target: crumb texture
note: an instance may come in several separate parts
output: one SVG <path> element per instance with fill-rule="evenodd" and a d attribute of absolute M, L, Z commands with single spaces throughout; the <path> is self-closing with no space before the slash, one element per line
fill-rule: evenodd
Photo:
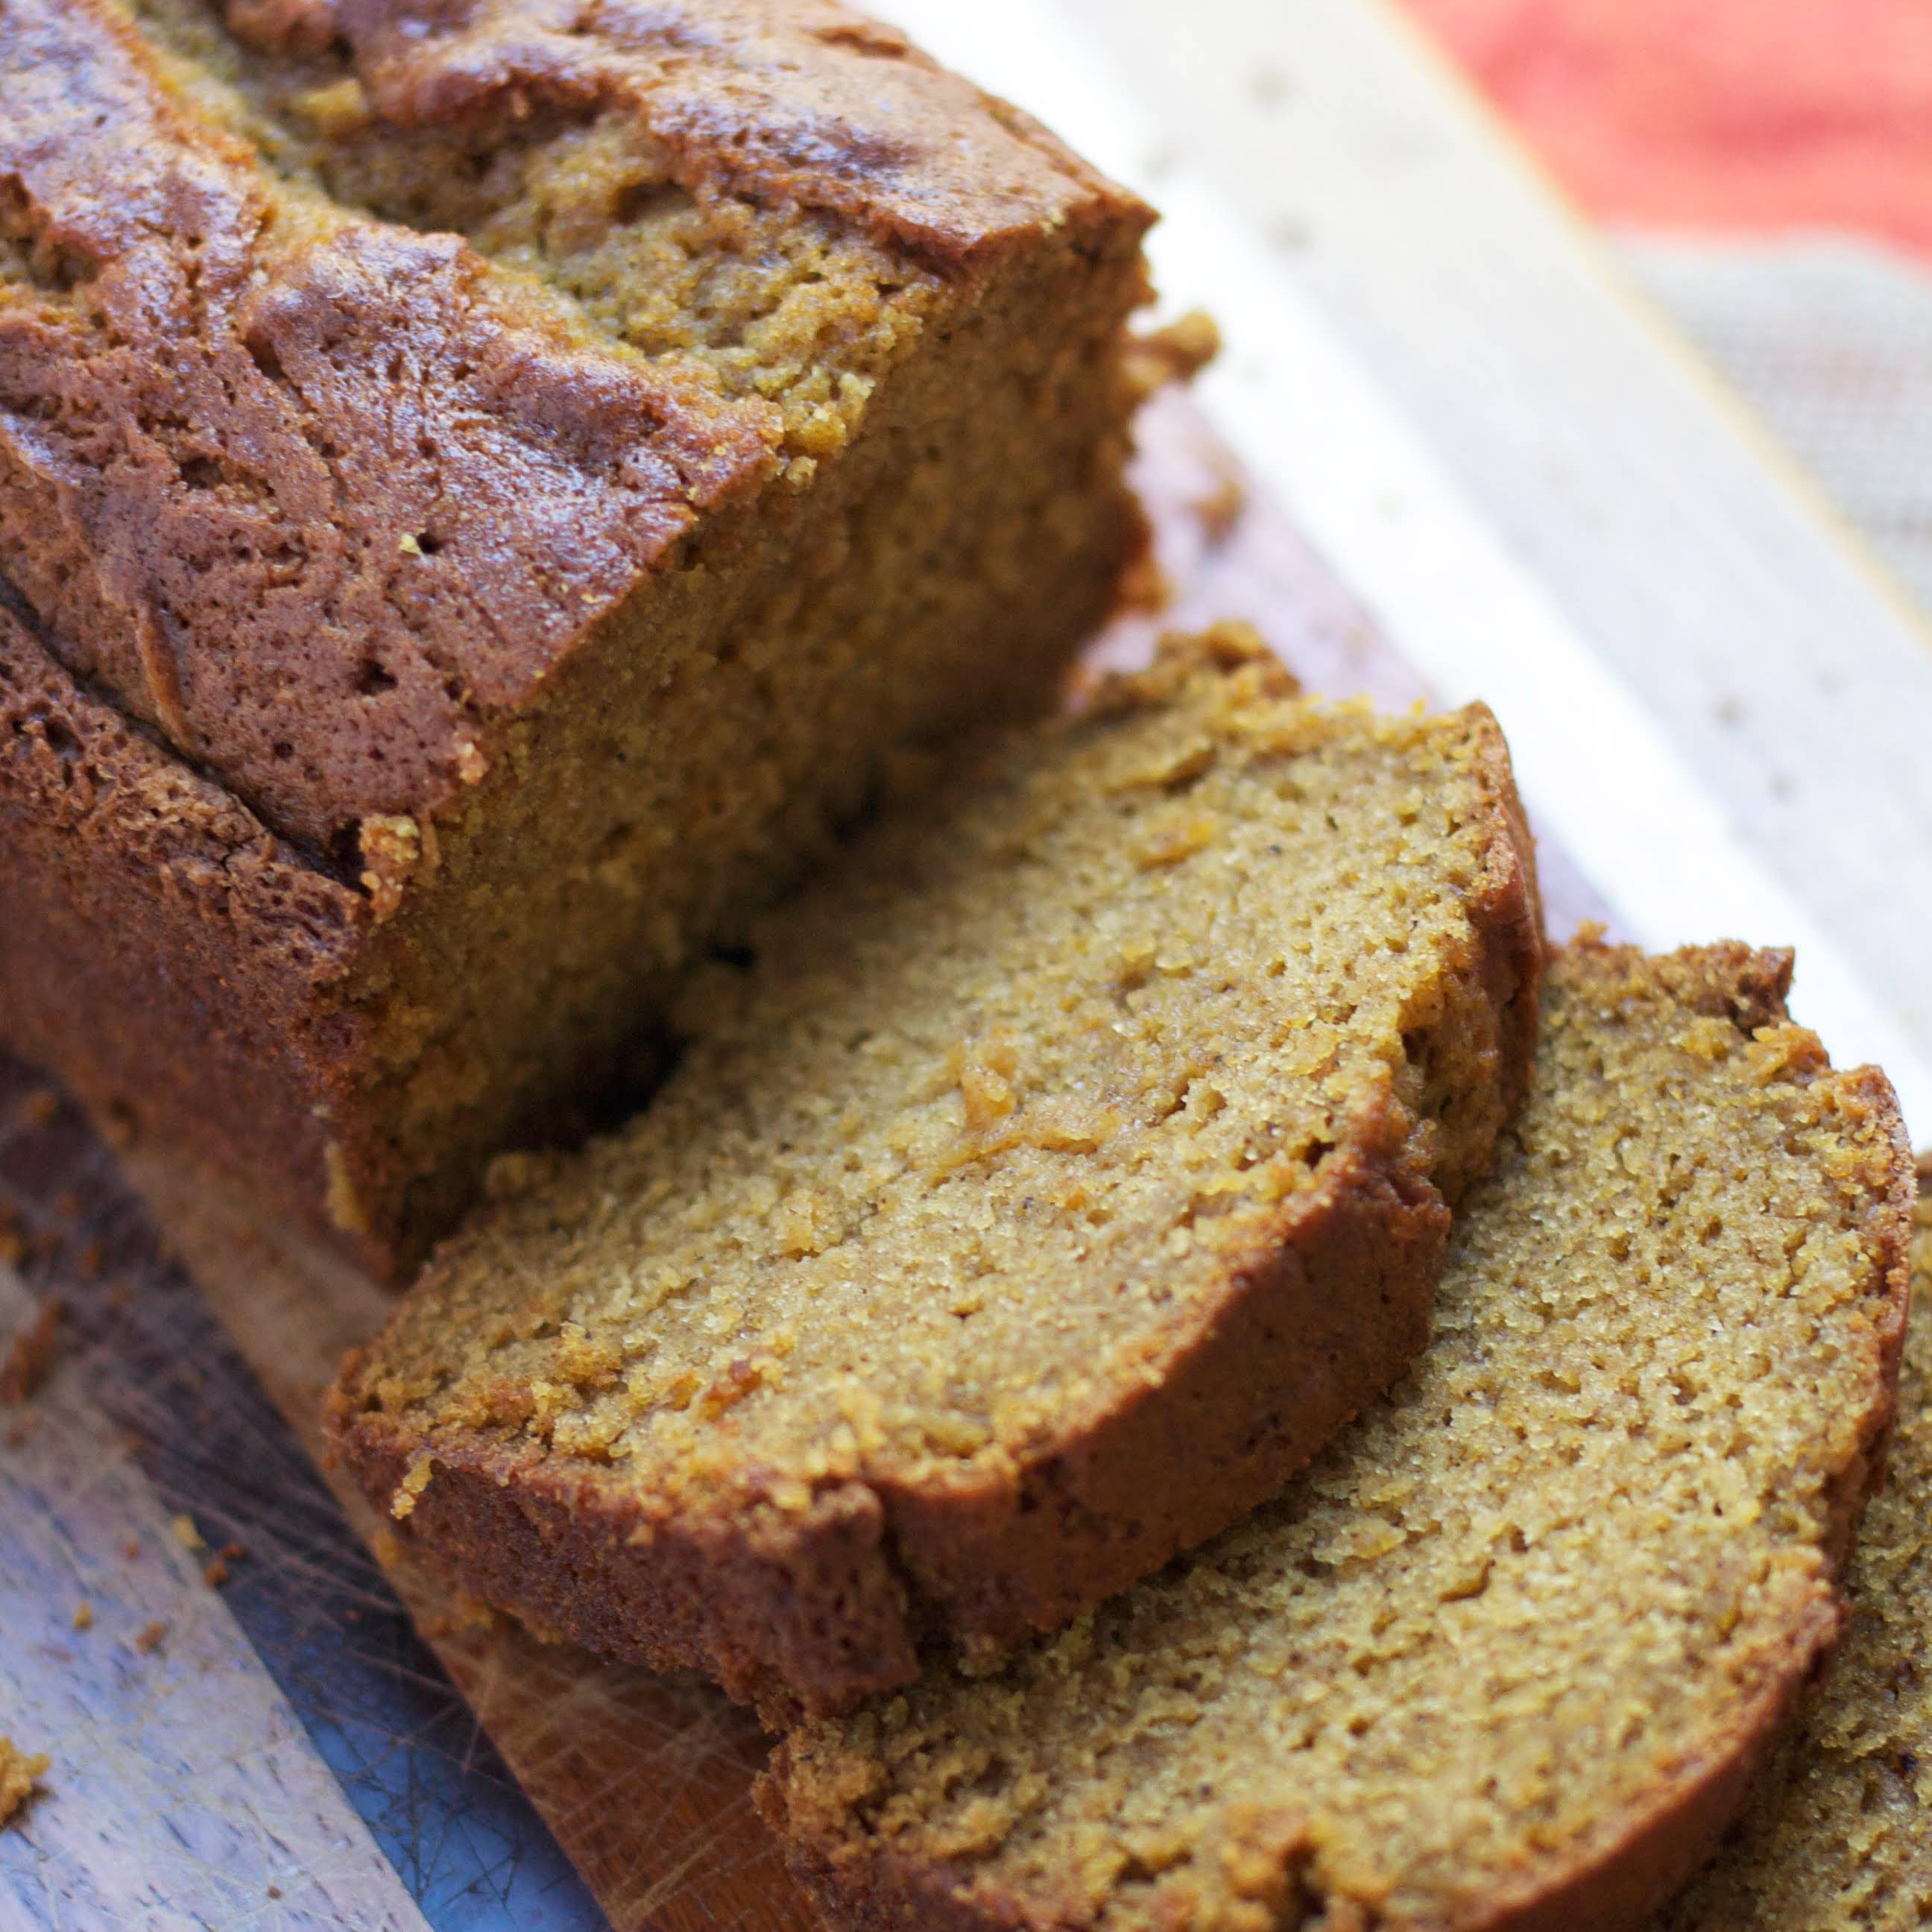
<path fill-rule="evenodd" d="M 22 1810 L 40 1786 L 50 1766 L 50 1760 L 44 1755 L 28 1755 L 5 1735 L 0 1735 L 0 1825 L 4 1825 Z"/>
<path fill-rule="evenodd" d="M 1657 1904 L 1722 1828 L 1723 1794 L 1838 1628 L 1833 1567 L 1886 1418 L 1904 1310 L 1907 1157 L 1888 1089 L 1876 1075 L 1830 1072 L 1816 1040 L 1784 1016 L 1784 960 L 1724 950 L 1658 961 L 1588 946 L 1553 964 L 1533 1094 L 1453 1236 L 1431 1344 L 1402 1384 L 1248 1523 L 985 1681 L 940 1674 L 844 1721 L 802 1729 L 782 1751 L 765 1801 L 836 1924 L 1217 1928 L 1219 1932 L 1561 1922 L 1632 1923 Z"/>
<path fill-rule="evenodd" d="M 1297 700 L 1252 647 L 1228 637 L 1173 647 L 1153 673 L 1105 691 L 1085 716 L 986 753 L 942 789 L 905 799 L 814 886 L 756 930 L 754 964 L 717 966 L 682 1004 L 691 1042 L 677 1073 L 635 1124 L 558 1175 L 499 1169 L 500 1202 L 447 1248 L 352 1383 L 350 1432 L 416 1448 L 410 1520 L 428 1521 L 445 1458 L 474 1468 L 494 1457 L 617 1523 L 737 1520 L 755 1508 L 802 1522 L 841 1485 L 900 1498 L 1000 1488 L 1174 1384 L 1246 1297 L 1306 1296 L 1306 1351 L 1353 1327 L 1420 1340 L 1448 1193 L 1480 1171 L 1523 1080 L 1540 946 L 1501 739 L 1484 712 L 1393 720 Z M 1318 1258 L 1335 1222 L 1359 1212 L 1370 1262 Z M 1213 1423 L 1232 1440 L 1262 1422 L 1257 1407 Z M 1377 1232 L 1407 1259 L 1378 1282 Z M 1106 1538 L 1108 1526 L 1074 1524 L 1066 1548 Z M 1229 1520 L 1217 1472 L 1195 1486 Z M 1337 1342 L 1336 1376 L 1367 1375 Z"/>
<path fill-rule="evenodd" d="M 1913 1304 L 1886 1484 L 1865 1512 L 1849 1579 L 1854 1621 L 1817 1702 L 1780 1754 L 1774 1774 L 1712 1868 L 1657 1919 L 1656 1932 L 1918 1932 L 1932 1922 L 1932 1538 L 1926 1516 L 1932 1481 L 1932 1204 L 1922 1196 L 1917 1211 Z"/>

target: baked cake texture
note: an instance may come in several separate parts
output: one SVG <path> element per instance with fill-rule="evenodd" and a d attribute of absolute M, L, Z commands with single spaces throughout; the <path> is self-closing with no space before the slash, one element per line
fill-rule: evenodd
<path fill-rule="evenodd" d="M 1912 1171 L 1892 1091 L 1876 1071 L 1832 1072 L 1816 1038 L 1786 1019 L 1788 956 L 1720 947 L 1655 960 L 1588 943 L 1552 961 L 1531 1097 L 1457 1219 L 1430 1343 L 1408 1378 L 1250 1521 L 986 1679 L 934 1671 L 913 1690 L 793 1733 L 760 1793 L 800 1874 L 837 1927 L 1215 1928 L 1215 1932 L 1639 1927 L 1711 1850 L 1844 1622 L 1839 1573 L 1891 1419 L 1906 1296 Z"/>
<path fill-rule="evenodd" d="M 1150 216 L 1036 127 L 830 0 L 14 0 L 0 12 L 0 1034 L 106 1117 L 192 1148 L 386 1271 L 404 1268 L 471 1194 L 485 1160 L 513 1136 L 544 1129 L 628 1051 L 692 955 L 735 930 L 861 804 L 891 748 L 1045 702 L 1139 539 L 1122 473 L 1131 398 L 1123 322 L 1146 292 L 1138 243 Z"/>
<path fill-rule="evenodd" d="M 1484 1166 L 1528 1075 L 1541 952 L 1531 860 L 1501 737 L 1486 712 L 1396 719 L 1304 701 L 1249 635 L 1172 644 L 1150 672 L 1105 686 L 1076 718 L 1008 736 L 891 811 L 811 887 L 757 928 L 754 964 L 716 969 L 682 1009 L 691 1040 L 676 1073 L 629 1129 L 551 1174 L 512 1158 L 500 1200 L 450 1242 L 335 1396 L 331 1428 L 350 1466 L 419 1554 L 479 1597 L 608 1654 L 704 1667 L 776 1719 L 910 1678 L 928 1642 L 983 1654 L 1068 1617 L 1235 1519 L 1395 1376 L 1424 1340 L 1452 1199 Z"/>
<path fill-rule="evenodd" d="M 1913 1255 L 1913 1304 L 1907 1331 L 1897 1424 L 1890 1444 L 1886 1483 L 1865 1512 L 1848 1580 L 1853 1621 L 1816 1702 L 1780 1750 L 1774 1769 L 1715 1864 L 1658 1918 L 1652 1932 L 1922 1932 L 1932 1910 L 1932 1535 L 1927 1522 L 1932 1492 L 1932 1203 L 1921 1194 Z"/>

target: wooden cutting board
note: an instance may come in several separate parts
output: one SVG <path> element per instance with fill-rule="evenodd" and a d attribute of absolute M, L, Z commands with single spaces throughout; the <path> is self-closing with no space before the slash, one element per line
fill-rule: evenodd
<path fill-rule="evenodd" d="M 803 1932 L 809 1921 L 749 1800 L 766 1745 L 753 1720 L 704 1684 L 605 1664 L 465 1608 L 406 1566 L 385 1572 L 477 1721 L 615 1927 L 682 1932 L 732 1926 L 752 1932 Z M 380 1324 L 387 1300 L 374 1285 L 329 1258 L 295 1247 L 247 1209 L 170 1165 L 165 1148 L 124 1149 L 118 1169 L 69 1116 L 50 1142 L 20 1119 L 0 1154 L 0 1202 L 11 1196 L 35 1226 L 58 1228 L 38 1272 L 41 1283 L 89 1310 L 100 1374 L 127 1381 L 153 1374 L 172 1408 L 192 1400 L 193 1336 L 149 1341 L 145 1358 L 113 1356 L 113 1306 L 158 1294 L 167 1263 L 121 1184 L 132 1179 L 240 1355 L 309 1455 L 322 1464 L 318 1397 L 344 1352 Z M 1401 706 L 1426 696 L 1420 684 L 1285 520 L 1261 502 L 1183 396 L 1168 392 L 1146 410 L 1138 479 L 1157 532 L 1154 558 L 1131 609 L 1094 644 L 1096 661 L 1126 664 L 1145 655 L 1157 630 L 1234 614 L 1250 617 L 1310 687 Z M 255 1588 L 278 1594 L 282 1610 L 326 1625 L 366 1614 L 379 1586 L 346 1602 L 292 1540 L 262 1529 L 254 1536 Z M 1544 859 L 1555 928 L 1600 914 L 1597 903 L 1553 852 Z M 380 1560 L 394 1550 L 371 1511 L 323 1466 L 340 1504 Z M 338 1880 L 330 1910 L 352 1924 L 407 1922 Z M 184 1641 L 195 1576 L 175 1562 L 176 1640 Z M 444 1824 L 428 1806 L 410 1842 L 419 1846 Z M 274 1517 L 272 1479 L 260 1522 Z"/>

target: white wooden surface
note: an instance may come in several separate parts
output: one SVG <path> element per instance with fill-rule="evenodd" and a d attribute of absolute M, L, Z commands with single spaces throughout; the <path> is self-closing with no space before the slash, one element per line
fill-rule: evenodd
<path fill-rule="evenodd" d="M 1487 698 L 1508 729 L 1534 816 L 1569 849 L 1638 938 L 1658 946 L 1724 934 L 1798 947 L 1798 1007 L 1843 1059 L 1877 1059 L 1892 1072 L 1922 1135 L 1932 1128 L 1932 643 L 1847 529 L 1618 273 L 1546 183 L 1388 0 L 884 0 L 918 38 L 1046 118 L 1165 207 L 1154 255 L 1168 300 L 1216 313 L 1228 350 L 1202 391 L 1216 422 L 1444 698 Z"/>
<path fill-rule="evenodd" d="M 70 1363 L 22 1411 L 0 1411 L 8 1427 L 25 1420 L 21 1439 L 0 1454 L 0 1724 L 22 1748 L 53 1760 L 46 1784 L 18 1823 L 0 1834 L 0 1927 L 45 1927 L 61 1932 L 214 1932 L 273 1925 L 280 1932 L 428 1932 L 424 1920 L 202 1571 L 208 1553 L 190 1551 Z M 34 1305 L 12 1270 L 0 1265 L 0 1336 L 12 1334 Z M 89 1605 L 92 1627 L 76 1628 L 74 1614 Z M 160 1639 L 144 1651 L 136 1640 L 154 1630 Z"/>

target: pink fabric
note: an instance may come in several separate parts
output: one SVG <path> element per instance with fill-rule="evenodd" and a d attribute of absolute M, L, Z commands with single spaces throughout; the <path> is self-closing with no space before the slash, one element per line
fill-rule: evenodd
<path fill-rule="evenodd" d="M 1861 230 L 1932 256 L 1932 6 L 1925 0 L 1408 0 L 1414 10 L 1450 46 L 1587 207 L 1604 218 L 1648 226 L 1736 231 L 1817 227 Z"/>

